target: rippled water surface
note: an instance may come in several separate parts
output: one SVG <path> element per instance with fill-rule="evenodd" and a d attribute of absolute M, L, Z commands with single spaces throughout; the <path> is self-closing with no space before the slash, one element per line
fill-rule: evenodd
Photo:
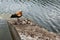
<path fill-rule="evenodd" d="M 24 17 L 32 19 L 32 20 L 40 25 L 41 25 L 45 28 L 51 31 L 59 33 L 60 31 L 60 0 L 0 0 L 0 16 L 3 17 L 7 18 L 7 14 L 9 18 L 9 15 L 16 12 L 17 11 L 22 10 L 23 11 L 23 15 Z"/>

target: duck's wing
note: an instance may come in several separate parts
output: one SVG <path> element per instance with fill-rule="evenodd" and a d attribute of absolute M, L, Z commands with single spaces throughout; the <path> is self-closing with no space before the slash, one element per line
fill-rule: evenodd
<path fill-rule="evenodd" d="M 13 14 L 9 17 L 12 18 L 17 18 L 17 15 L 15 14 Z"/>

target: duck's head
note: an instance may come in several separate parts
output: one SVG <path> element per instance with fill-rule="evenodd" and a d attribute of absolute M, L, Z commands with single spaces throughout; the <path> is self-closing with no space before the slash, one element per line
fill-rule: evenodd
<path fill-rule="evenodd" d="M 22 11 L 17 11 L 16 14 L 18 16 L 22 16 Z"/>

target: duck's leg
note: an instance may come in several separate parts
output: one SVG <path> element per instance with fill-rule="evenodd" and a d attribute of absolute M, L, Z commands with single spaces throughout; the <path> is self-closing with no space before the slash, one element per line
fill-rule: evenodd
<path fill-rule="evenodd" d="M 17 19 L 17 23 L 19 26 L 20 23 L 20 19 L 18 17 Z"/>

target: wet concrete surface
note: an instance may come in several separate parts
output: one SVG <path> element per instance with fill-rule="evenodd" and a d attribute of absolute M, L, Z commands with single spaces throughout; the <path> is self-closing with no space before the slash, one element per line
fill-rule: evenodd
<path fill-rule="evenodd" d="M 12 40 L 11 34 L 10 33 L 8 25 L 6 20 L 2 19 L 0 19 L 0 40 Z"/>

